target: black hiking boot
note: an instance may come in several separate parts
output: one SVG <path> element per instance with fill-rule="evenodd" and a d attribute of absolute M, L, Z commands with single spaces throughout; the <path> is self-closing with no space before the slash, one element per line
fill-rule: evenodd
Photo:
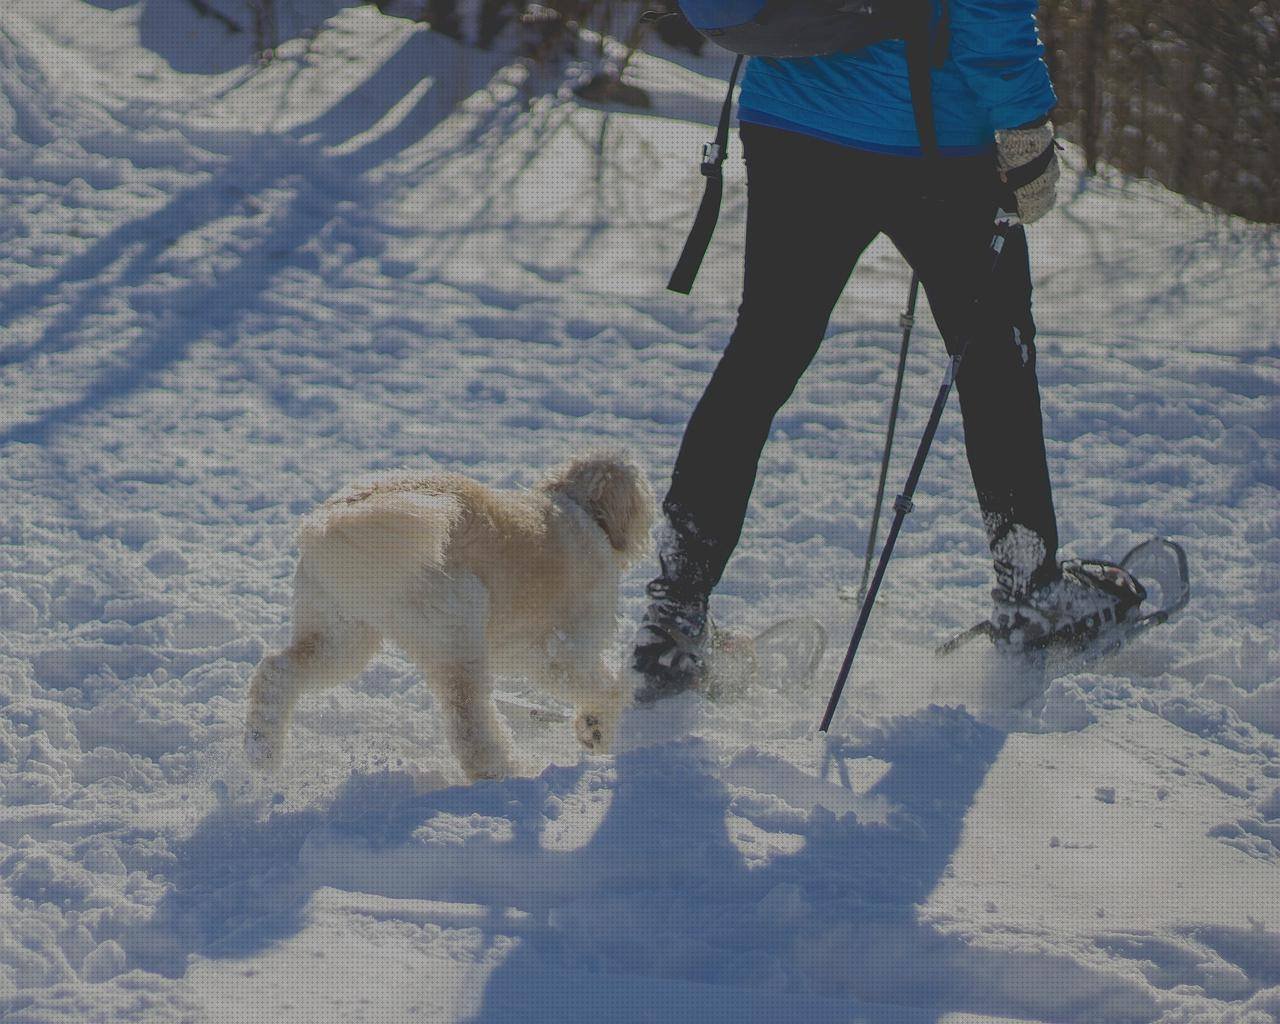
<path fill-rule="evenodd" d="M 632 667 L 642 680 L 633 695 L 637 704 L 647 704 L 698 687 L 706 676 L 710 634 L 707 596 L 694 592 L 681 592 L 668 579 L 658 578 L 648 584 L 646 590 L 651 600 L 636 635 L 632 657 Z"/>

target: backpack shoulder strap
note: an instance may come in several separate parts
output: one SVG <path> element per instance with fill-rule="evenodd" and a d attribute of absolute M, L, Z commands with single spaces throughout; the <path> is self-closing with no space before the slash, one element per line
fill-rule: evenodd
<path fill-rule="evenodd" d="M 744 55 L 738 55 L 733 67 L 721 112 L 714 141 L 704 145 L 701 173 L 707 178 L 703 196 L 694 223 L 676 267 L 669 281 L 667 289 L 684 294 L 689 294 L 710 243 L 721 207 L 723 192 L 723 164 L 726 159 L 731 120 L 733 94 L 744 59 Z"/>
<path fill-rule="evenodd" d="M 931 30 L 931 0 L 912 0 L 910 23 L 906 37 L 906 54 L 913 111 L 923 154 L 926 160 L 936 163 L 939 153 L 931 91 L 931 70 L 945 58 L 945 49 L 939 48 L 938 43 L 949 35 L 947 0 L 942 0 L 942 21 L 936 36 Z"/>
<path fill-rule="evenodd" d="M 950 49 L 950 0 L 939 0 L 940 10 L 940 19 L 935 28 L 932 41 L 932 66 L 940 69 L 945 63 Z"/>

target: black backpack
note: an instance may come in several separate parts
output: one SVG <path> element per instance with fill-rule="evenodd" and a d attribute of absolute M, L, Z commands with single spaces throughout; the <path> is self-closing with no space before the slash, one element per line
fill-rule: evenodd
<path fill-rule="evenodd" d="M 942 22 L 937 32 L 931 32 L 931 0 L 678 0 L 678 7 L 692 26 L 712 42 L 737 54 L 714 141 L 703 146 L 701 171 L 708 181 L 695 223 L 667 288 L 688 295 L 707 249 L 717 220 L 723 193 L 723 163 L 726 156 L 734 89 L 745 55 L 787 58 L 810 57 L 854 50 L 890 39 L 905 39 L 914 113 L 925 159 L 936 161 L 938 150 L 930 92 L 930 68 L 944 63 L 948 45 L 946 26 L 947 0 L 942 0 Z M 675 14 L 647 12 L 642 19 L 652 22 Z"/>

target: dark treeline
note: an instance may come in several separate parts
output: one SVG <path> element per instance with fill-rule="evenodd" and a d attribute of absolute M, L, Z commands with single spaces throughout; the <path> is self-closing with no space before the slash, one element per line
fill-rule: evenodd
<path fill-rule="evenodd" d="M 1103 160 L 1131 173 L 1155 178 L 1174 190 L 1256 220 L 1280 223 L 1280 0 L 1040 0 L 1040 25 L 1060 103 L 1055 118 L 1065 136 L 1081 145 L 1091 171 Z"/>

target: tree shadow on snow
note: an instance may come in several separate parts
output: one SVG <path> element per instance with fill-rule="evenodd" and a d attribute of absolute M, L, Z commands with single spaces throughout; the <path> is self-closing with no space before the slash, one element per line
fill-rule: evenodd
<path fill-rule="evenodd" d="M 299 267 L 326 275 L 340 273 L 324 265 L 323 251 L 336 242 L 376 259 L 384 237 L 397 229 L 378 220 L 378 206 L 399 190 L 414 188 L 446 161 L 472 154 L 484 160 L 483 170 L 466 179 L 471 191 L 436 201 L 474 209 L 466 223 L 415 229 L 428 244 L 429 264 L 416 269 L 429 277 L 446 267 L 475 226 L 488 223 L 499 200 L 517 203 L 516 190 L 524 173 L 562 130 L 581 135 L 573 103 L 557 105 L 533 118 L 530 149 L 519 161 L 500 163 L 495 150 L 527 109 L 527 98 L 505 78 L 512 55 L 472 49 L 424 27 L 412 33 L 361 82 L 309 122 L 285 132 L 219 133 L 208 144 L 225 159 L 207 179 L 104 235 L 43 280 L 0 290 L 5 326 L 29 316 L 40 320 L 37 331 L 16 333 L 0 350 L 0 368 L 48 355 L 101 346 L 88 380 L 62 383 L 46 405 L 0 427 L 0 442 L 43 444 L 58 430 L 161 381 L 202 338 L 230 347 L 240 318 L 257 310 L 281 274 Z M 395 165 L 395 158 L 428 136 L 471 97 L 487 93 L 485 104 L 415 159 Z M 563 262 L 578 267 L 605 229 L 609 215 L 598 180 L 595 220 L 583 227 L 581 244 Z M 272 397 L 296 416 L 309 414 L 282 376 Z M 556 283 L 568 274 L 565 269 L 528 265 L 524 268 Z M 644 188 L 634 169 L 614 161 L 610 169 Z M 101 325 L 107 317 L 124 321 L 118 340 Z M 483 300 L 501 304 L 502 298 L 486 292 Z M 478 186 L 483 202 L 473 203 Z"/>
<path fill-rule="evenodd" d="M 48 280 L 0 291 L 6 324 L 53 304 L 58 308 L 32 341 L 0 349 L 0 368 L 41 355 L 69 351 L 81 344 L 84 323 L 102 315 L 124 291 L 134 312 L 126 342 L 101 361 L 101 368 L 78 396 L 0 430 L 0 442 L 42 443 L 57 429 L 151 384 L 183 359 L 195 341 L 230 328 L 271 287 L 278 275 L 310 259 L 299 254 L 341 218 L 334 210 L 344 199 L 359 243 L 367 250 L 374 235 L 358 223 L 369 205 L 362 178 L 435 130 L 466 98 L 489 85 L 506 60 L 492 53 L 459 62 L 456 42 L 425 30 L 412 34 L 372 77 L 311 122 L 285 134 L 249 133 L 222 143 L 232 155 L 220 171 L 144 216 L 125 223 L 67 261 Z M 180 242 L 229 217 L 243 224 L 233 241 L 199 257 L 174 257 Z M 513 119 L 519 100 L 498 102 L 449 148 L 465 148 L 497 124 Z M 423 69 L 434 64 L 456 67 L 458 75 L 422 86 Z M 398 120 L 388 131 L 361 138 L 395 111 Z M 267 204 L 257 198 L 271 193 L 285 197 Z M 412 98 L 403 113 L 395 108 Z"/>

